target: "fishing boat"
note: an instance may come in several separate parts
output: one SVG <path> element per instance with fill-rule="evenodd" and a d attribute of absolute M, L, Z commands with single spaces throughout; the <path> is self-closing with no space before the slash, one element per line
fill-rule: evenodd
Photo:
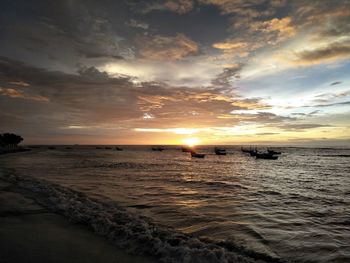
<path fill-rule="evenodd" d="M 117 146 L 115 148 L 116 151 L 123 151 L 123 149 Z"/>
<path fill-rule="evenodd" d="M 217 146 L 214 150 L 215 154 L 218 155 L 226 155 L 227 153 L 226 154 L 226 149 L 217 148 Z"/>
<path fill-rule="evenodd" d="M 241 151 L 244 153 L 250 153 L 251 149 L 246 149 L 242 147 L 241 146 Z"/>
<path fill-rule="evenodd" d="M 154 147 L 152 147 L 152 151 L 163 151 L 164 149 L 164 147 L 158 146 Z"/>
<path fill-rule="evenodd" d="M 241 147 L 241 151 L 244 153 L 248 153 L 249 155 L 254 157 L 258 151 L 257 152 L 257 148 L 253 149 L 252 148 L 248 149 L 243 149 L 245 148 Z"/>
<path fill-rule="evenodd" d="M 269 149 L 267 149 L 268 153 L 274 155 L 279 155 L 282 153 L 280 152 Z"/>
<path fill-rule="evenodd" d="M 199 153 L 197 153 L 193 151 L 189 152 L 191 153 L 191 157 L 196 158 L 204 158 L 205 156 L 205 154 Z"/>
<path fill-rule="evenodd" d="M 249 152 L 250 156 L 255 157 L 253 156 L 257 156 L 258 152 L 257 149 L 253 149 L 255 150 L 250 150 Z"/>
<path fill-rule="evenodd" d="M 259 153 L 257 152 L 255 156 L 256 156 L 256 159 L 264 159 L 277 160 L 278 158 L 278 156 L 268 153 L 270 152 Z"/>

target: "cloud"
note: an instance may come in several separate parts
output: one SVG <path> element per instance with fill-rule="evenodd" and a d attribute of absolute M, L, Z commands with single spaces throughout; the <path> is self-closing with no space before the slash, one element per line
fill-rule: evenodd
<path fill-rule="evenodd" d="M 302 131 L 312 129 L 328 127 L 334 127 L 330 125 L 319 124 L 301 123 L 303 124 L 297 123 L 293 124 L 284 124 L 279 126 L 279 128 L 280 128 L 287 131 Z"/>
<path fill-rule="evenodd" d="M 200 0 L 200 3 L 208 5 L 213 5 L 217 6 L 221 10 L 223 14 L 233 14 L 243 16 L 259 17 L 258 16 L 263 14 L 265 12 L 261 10 L 259 10 L 259 5 L 260 5 L 265 1 L 263 0 L 238 0 L 234 1 L 228 0 Z"/>
<path fill-rule="evenodd" d="M 152 128 L 189 128 L 228 127 L 244 121 L 250 121 L 265 122 L 278 121 L 278 116 L 265 113 L 260 113 L 254 116 L 232 114 L 232 111 L 268 107 L 256 99 L 246 99 L 240 98 L 222 88 L 207 87 L 195 88 L 171 86 L 160 82 L 149 82 L 133 83 L 132 79 L 123 76 L 113 77 L 92 67 L 79 67 L 77 74 L 70 74 L 42 69 L 30 66 L 21 62 L 2 57 L 0 57 L 0 71 L 1 81 L 5 83 L 11 82 L 19 78 L 26 83 L 31 83 L 31 86 L 26 87 L 26 93 L 22 93 L 17 90 L 0 89 L 3 96 L 0 97 L 4 110 L 29 121 L 16 123 L 20 127 L 32 127 L 40 124 L 43 130 L 54 130 L 63 127 L 89 127 L 90 131 L 101 129 L 107 132 L 111 129 L 133 129 L 137 127 Z M 30 106 L 23 105 L 25 100 L 11 101 L 5 97 L 11 97 L 32 99 Z M 47 103 L 38 103 L 39 98 L 47 98 Z M 22 110 L 27 107 L 31 110 Z"/>
<path fill-rule="evenodd" d="M 62 0 L 54 3 L 25 3 L 19 7 L 17 11 L 27 15 L 15 16 L 7 14 L 7 19 L 2 25 L 2 32 L 6 34 L 6 38 L 2 40 L 2 49 L 8 49 L 9 51 L 4 53 L 10 53 L 16 57 L 18 53 L 27 58 L 36 55 L 35 63 L 39 64 L 48 61 L 59 61 L 64 64 L 75 63 L 88 59 L 121 59 L 127 55 L 129 47 L 124 46 L 122 42 L 123 38 L 119 34 L 117 28 L 121 22 L 114 21 L 119 17 L 118 13 L 123 9 L 123 5 L 119 5 L 117 9 L 114 4 L 108 8 L 93 2 L 75 1 Z M 112 9 L 116 14 L 112 18 Z M 35 8 L 35 15 L 30 11 Z M 125 21 L 121 18 L 122 24 Z M 11 50 L 16 50 L 16 54 Z"/>
<path fill-rule="evenodd" d="M 30 84 L 22 81 L 12 81 L 14 82 L 10 82 L 8 83 L 14 85 L 19 86 L 26 87 L 30 86 Z"/>
<path fill-rule="evenodd" d="M 192 0 L 166 0 L 164 1 L 155 1 L 139 2 L 135 4 L 133 4 L 133 8 L 137 11 L 141 13 L 149 13 L 155 11 L 169 11 L 174 12 L 180 15 L 186 14 L 187 13 L 191 11 L 194 7 L 194 1 Z"/>
<path fill-rule="evenodd" d="M 333 82 L 329 85 L 331 86 L 338 85 L 342 83 L 341 81 L 335 81 L 337 82 Z"/>
<path fill-rule="evenodd" d="M 183 34 L 178 34 L 175 36 L 163 36 L 157 35 L 149 39 L 142 43 L 142 46 L 140 50 L 140 55 L 144 58 L 154 60 L 179 60 L 186 57 L 194 55 L 198 53 L 198 46 L 195 42 L 188 38 Z"/>
<path fill-rule="evenodd" d="M 106 72 L 102 72 L 100 71 L 96 68 L 92 66 L 93 67 L 89 67 L 83 66 L 79 68 L 77 72 L 82 76 L 88 78 L 95 80 L 102 79 L 102 80 L 107 79 L 108 79 L 109 76 L 108 75 Z"/>
<path fill-rule="evenodd" d="M 234 56 L 245 57 L 249 55 L 249 52 L 252 48 L 253 47 L 249 44 L 245 42 L 241 42 L 234 39 L 233 39 L 222 42 L 218 42 L 213 44 L 213 47 L 217 49 L 222 50 L 227 57 Z"/>
<path fill-rule="evenodd" d="M 323 93 L 316 96 L 314 97 L 318 98 L 313 101 L 320 102 L 328 102 L 333 100 L 333 99 L 346 97 L 350 95 L 350 90 L 346 90 L 348 91 L 344 91 L 336 93 L 328 92 L 330 93 Z"/>
<path fill-rule="evenodd" d="M 16 98 L 32 100 L 46 102 L 50 101 L 49 100 L 49 99 L 43 96 L 37 95 L 29 95 L 25 94 L 21 91 L 15 90 L 17 89 L 8 88 L 4 88 L 0 87 L 0 95 L 5 96 L 7 96 L 11 98 Z"/>
<path fill-rule="evenodd" d="M 238 50 L 246 47 L 247 45 L 247 43 L 241 42 L 229 41 L 225 41 L 227 42 L 222 42 L 214 43 L 213 46 L 214 48 L 226 50 Z"/>
<path fill-rule="evenodd" d="M 165 1 L 167 2 L 163 5 L 169 10 L 175 12 L 179 14 L 183 14 L 187 13 L 193 9 L 194 5 L 193 1 L 191 0 L 171 0 L 169 1 Z"/>
<path fill-rule="evenodd" d="M 339 59 L 345 59 L 350 57 L 350 42 L 346 41 L 344 42 L 339 42 L 331 43 L 330 45 L 318 48 L 311 50 L 305 50 L 297 53 L 296 55 L 297 59 L 293 62 L 300 64 L 313 64 L 317 63 L 333 61 Z"/>
<path fill-rule="evenodd" d="M 216 87 L 231 87 L 231 79 L 235 77 L 236 78 L 240 78 L 239 73 L 243 66 L 242 64 L 234 64 L 229 67 L 225 67 L 222 72 L 223 73 L 218 74 L 215 79 L 212 80 L 212 85 Z"/>
<path fill-rule="evenodd" d="M 281 19 L 278 18 L 274 18 L 268 21 L 259 22 L 251 24 L 251 29 L 255 31 L 260 31 L 264 33 L 274 33 L 276 34 L 272 37 L 274 38 L 273 40 L 271 35 L 271 42 L 272 40 L 275 44 L 276 43 L 283 41 L 296 35 L 297 31 L 295 27 L 291 25 L 291 21 L 292 21 L 291 17 L 285 17 Z"/>
<path fill-rule="evenodd" d="M 138 21 L 134 19 L 130 19 L 129 21 L 125 23 L 127 25 L 131 27 L 144 29 L 145 30 L 149 28 L 149 24 L 148 24 L 144 22 Z"/>
<path fill-rule="evenodd" d="M 321 104 L 310 106 L 311 107 L 328 107 L 337 106 L 350 105 L 350 101 L 347 101 L 343 102 L 338 102 L 326 104 Z M 307 107 L 309 106 L 305 106 L 303 107 Z"/>

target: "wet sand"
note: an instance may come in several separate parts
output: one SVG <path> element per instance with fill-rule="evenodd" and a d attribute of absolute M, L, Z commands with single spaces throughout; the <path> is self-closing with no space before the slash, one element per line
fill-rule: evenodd
<path fill-rule="evenodd" d="M 45 263 L 58 262 L 73 263 L 86 262 L 90 263 L 99 262 L 118 262 L 125 263 L 138 262 L 147 263 L 158 262 L 154 259 L 135 255 L 129 255 L 124 251 L 114 246 L 102 237 L 95 235 L 84 226 L 71 223 L 67 219 L 60 215 L 52 213 L 45 208 L 35 203 L 33 199 L 20 193 L 9 183 L 0 180 L 0 262 L 7 263 L 19 263 L 23 262 L 30 263 Z"/>

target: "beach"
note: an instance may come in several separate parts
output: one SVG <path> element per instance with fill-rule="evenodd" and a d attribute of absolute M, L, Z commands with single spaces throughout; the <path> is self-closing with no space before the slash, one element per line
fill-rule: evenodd
<path fill-rule="evenodd" d="M 0 262 L 7 263 L 18 263 L 22 262 L 33 263 L 63 262 L 72 263 L 86 262 L 90 263 L 105 262 L 113 262 L 130 263 L 134 262 L 151 263 L 158 262 L 155 258 L 127 254 L 124 250 L 119 249 L 102 237 L 93 234 L 86 226 L 75 224 L 69 221 L 64 217 L 50 211 L 46 208 L 38 204 L 27 194 L 21 193 L 21 189 L 10 183 L 0 180 Z"/>

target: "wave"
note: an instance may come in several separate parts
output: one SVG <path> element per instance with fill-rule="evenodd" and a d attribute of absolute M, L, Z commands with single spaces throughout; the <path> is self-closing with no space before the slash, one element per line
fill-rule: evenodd
<path fill-rule="evenodd" d="M 350 154 L 334 154 L 332 155 L 329 154 L 325 155 L 319 155 L 317 156 L 328 157 L 338 157 L 349 158 L 350 156 Z"/>
<path fill-rule="evenodd" d="M 278 258 L 248 250 L 247 249 L 228 242 L 215 242 L 208 239 L 200 238 L 178 232 L 173 229 L 155 223 L 150 219 L 134 213 L 130 212 L 111 201 L 101 202 L 87 196 L 83 193 L 55 184 L 46 181 L 9 173 L 4 174 L 0 173 L 1 178 L 14 184 L 23 193 L 29 195 L 39 203 L 52 211 L 63 215 L 73 222 L 86 225 L 93 230 L 96 234 L 104 236 L 117 246 L 135 254 L 148 255 L 154 256 L 164 262 L 209 262 L 216 263 L 240 262 L 244 263 L 249 262 L 275 262 L 280 263 L 285 261 Z"/>
<path fill-rule="evenodd" d="M 83 163 L 77 164 L 75 168 L 116 168 L 135 169 L 148 169 L 151 167 L 157 167 L 161 165 L 150 163 L 144 163 L 126 162 L 122 162 L 102 163 L 95 163 L 95 164 L 91 162 L 81 162 Z"/>

